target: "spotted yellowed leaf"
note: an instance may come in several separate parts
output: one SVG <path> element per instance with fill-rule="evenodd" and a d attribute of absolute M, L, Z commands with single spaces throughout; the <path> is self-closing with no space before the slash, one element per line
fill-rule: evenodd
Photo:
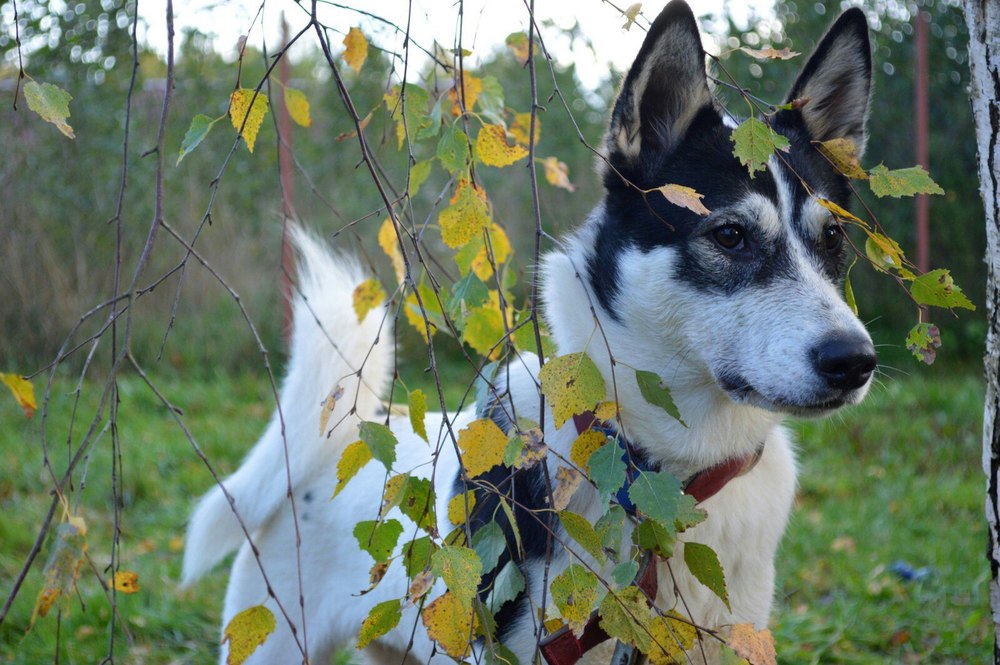
<path fill-rule="evenodd" d="M 570 456 L 571 461 L 578 467 L 588 473 L 590 456 L 607 441 L 606 435 L 602 432 L 594 430 L 586 430 L 578 435 L 572 444 Z"/>
<path fill-rule="evenodd" d="M 469 652 L 471 640 L 478 625 L 478 617 L 471 608 L 464 605 L 451 592 L 447 592 L 424 607 L 422 614 L 422 619 L 428 634 L 448 655 L 460 659 L 465 657 Z"/>
<path fill-rule="evenodd" d="M 345 61 L 356 73 L 360 71 L 368 55 L 368 42 L 365 36 L 359 28 L 351 27 L 343 42 L 345 49 L 343 56 Z"/>
<path fill-rule="evenodd" d="M 361 323 L 369 312 L 384 302 L 386 295 L 379 282 L 373 278 L 369 278 L 357 286 L 353 293 L 353 304 L 355 312 L 358 318 L 358 322 Z"/>
<path fill-rule="evenodd" d="M 320 421 L 320 435 L 322 436 L 326 434 L 327 427 L 329 420 L 336 406 L 337 401 L 343 396 L 343 389 L 340 385 L 336 385 L 324 399 L 321 404 Z"/>
<path fill-rule="evenodd" d="M 239 133 L 242 127 L 242 137 L 246 142 L 249 152 L 253 152 L 256 138 L 268 109 L 268 97 L 262 92 L 255 93 L 253 89 L 241 88 L 234 91 L 230 98 L 229 116 L 233 126 Z"/>
<path fill-rule="evenodd" d="M 489 166 L 504 167 L 511 165 L 528 155 L 528 149 L 518 144 L 511 145 L 507 144 L 506 131 L 502 125 L 490 124 L 482 127 L 477 134 L 476 145 L 476 153 L 481 162 Z"/>
<path fill-rule="evenodd" d="M 826 209 L 839 219 L 845 221 L 855 223 L 863 227 L 868 227 L 866 222 L 852 214 L 844 208 L 833 202 L 818 196 L 815 200 L 821 206 Z"/>
<path fill-rule="evenodd" d="M 337 496 L 351 479 L 373 458 L 371 450 L 366 442 L 358 440 L 347 446 L 342 453 L 337 465 L 337 483 L 333 496 Z"/>
<path fill-rule="evenodd" d="M 591 522 L 578 514 L 563 509 L 559 514 L 561 524 L 569 536 L 597 561 L 602 563 L 605 559 L 601 537 L 595 530 Z"/>
<path fill-rule="evenodd" d="M 392 219 L 387 217 L 383 222 L 378 233 L 378 244 L 383 251 L 389 258 L 392 264 L 395 276 L 398 282 L 402 282 L 405 275 L 405 264 L 397 240 L 396 232 L 393 227 Z"/>
<path fill-rule="evenodd" d="M 650 634 L 649 625 L 651 621 L 650 609 L 644 592 L 638 586 L 628 586 L 616 592 L 607 594 L 599 606 L 600 625 L 610 636 L 626 644 L 635 644 L 643 654 L 650 651 Z"/>
<path fill-rule="evenodd" d="M 618 416 L 619 406 L 616 401 L 604 401 L 599 403 L 594 410 L 595 416 L 598 421 L 610 421 L 614 419 Z"/>
<path fill-rule="evenodd" d="M 459 103 L 460 95 L 464 96 L 464 108 L 467 112 L 474 107 L 482 91 L 483 85 L 482 79 L 464 71 L 461 82 L 448 91 L 449 98 L 452 103 L 450 112 L 453 117 L 461 115 L 463 106 Z"/>
<path fill-rule="evenodd" d="M 566 509 L 576 491 L 582 483 L 583 475 L 577 470 L 570 467 L 560 466 L 556 472 L 556 485 L 553 490 L 552 499 L 552 508 L 557 511 L 562 511 Z"/>
<path fill-rule="evenodd" d="M 868 179 L 868 175 L 861 165 L 857 151 L 857 146 L 854 141 L 848 138 L 837 138 L 815 143 L 818 149 L 831 163 L 836 170 L 848 177 L 854 179 Z"/>
<path fill-rule="evenodd" d="M 370 610 L 368 615 L 362 622 L 357 641 L 356 649 L 363 649 L 374 640 L 386 634 L 398 624 L 401 618 L 401 604 L 398 598 L 377 604 Z"/>
<path fill-rule="evenodd" d="M 632 26 L 635 22 L 642 8 L 642 2 L 634 3 L 630 5 L 624 10 L 623 15 L 626 21 L 622 26 L 623 30 L 629 31 Z"/>
<path fill-rule="evenodd" d="M 0 380 L 8 387 L 27 418 L 31 418 L 37 409 L 37 404 L 32 383 L 23 377 L 19 375 L 11 373 L 0 373 Z"/>
<path fill-rule="evenodd" d="M 954 281 L 949 271 L 945 269 L 937 269 L 919 276 L 911 283 L 911 295 L 918 304 L 949 308 L 962 308 L 976 310 L 975 306 L 965 295 L 962 290 Z"/>
<path fill-rule="evenodd" d="M 675 612 L 671 611 L 662 616 L 655 616 L 649 624 L 651 643 L 648 655 L 652 665 L 673 665 L 686 662 L 685 651 L 692 648 L 697 637 L 697 630 L 691 623 Z"/>
<path fill-rule="evenodd" d="M 136 593 L 141 589 L 138 580 L 138 574 L 131 571 L 122 571 L 120 570 L 115 572 L 113 578 L 108 584 L 109 588 L 113 587 L 117 591 L 128 594 Z"/>
<path fill-rule="evenodd" d="M 32 625 L 37 616 L 45 617 L 55 603 L 62 598 L 69 599 L 79 575 L 79 571 L 85 560 L 88 545 L 86 540 L 87 528 L 84 518 L 77 516 L 71 516 L 66 521 L 59 524 L 51 541 L 49 555 L 43 570 L 43 583 L 37 597 L 31 620 Z"/>
<path fill-rule="evenodd" d="M 555 187 L 564 189 L 573 193 L 577 187 L 569 180 L 568 167 L 565 163 L 553 156 L 543 158 L 542 162 L 544 175 L 547 182 Z"/>
<path fill-rule="evenodd" d="M 223 643 L 229 642 L 229 647 L 226 661 L 227 665 L 241 665 L 260 645 L 264 643 L 276 627 L 276 620 L 271 610 L 262 605 L 256 605 L 243 610 L 234 616 L 224 629 Z"/>
<path fill-rule="evenodd" d="M 297 124 L 303 127 L 311 127 L 311 118 L 309 101 L 301 90 L 286 87 L 283 94 L 285 106 L 292 120 Z"/>
<path fill-rule="evenodd" d="M 448 589 L 463 607 L 471 609 L 473 599 L 476 595 L 483 570 L 483 564 L 475 550 L 464 546 L 446 546 L 433 553 L 431 571 L 443 579 Z"/>
<path fill-rule="evenodd" d="M 687 209 L 699 215 L 705 216 L 710 214 L 710 210 L 705 207 L 701 201 L 703 195 L 699 193 L 693 188 L 681 185 L 673 184 L 666 184 L 656 188 L 670 203 Z"/>
<path fill-rule="evenodd" d="M 450 523 L 456 526 L 464 525 L 468 516 L 474 508 L 476 503 L 476 496 L 474 490 L 470 490 L 456 495 L 449 500 L 447 511 L 447 515 Z"/>
<path fill-rule="evenodd" d="M 65 121 L 70 115 L 69 106 L 72 96 L 64 90 L 50 83 L 38 83 L 34 81 L 28 81 L 23 88 L 28 107 L 46 121 L 53 124 L 67 137 L 71 139 L 75 138 L 74 129 Z"/>
<path fill-rule="evenodd" d="M 516 113 L 512 122 L 509 128 L 509 132 L 518 144 L 525 146 L 529 145 L 531 126 L 531 113 Z M 541 124 L 540 119 L 536 115 L 535 124 L 534 142 L 536 146 L 540 138 Z"/>
<path fill-rule="evenodd" d="M 526 33 L 522 32 L 515 32 L 507 36 L 505 40 L 505 45 L 509 48 L 520 65 L 525 65 L 528 59 L 529 53 L 529 39 Z"/>
<path fill-rule="evenodd" d="M 572 632 L 579 638 L 590 617 L 592 611 L 597 604 L 599 584 L 595 574 L 580 564 L 572 564 L 552 580 L 550 587 L 552 601 Z"/>
<path fill-rule="evenodd" d="M 465 428 L 459 432 L 458 445 L 462 452 L 462 463 L 469 477 L 473 478 L 481 475 L 502 462 L 507 440 L 506 434 L 490 419 L 479 419 L 472 422 Z"/>
<path fill-rule="evenodd" d="M 762 49 L 755 49 L 744 46 L 738 49 L 756 59 L 763 60 L 775 59 L 780 60 L 789 60 L 801 54 L 794 51 L 787 47 L 780 49 L 776 49 L 772 47 L 766 47 Z"/>
<path fill-rule="evenodd" d="M 465 180 L 461 180 L 458 185 L 450 201 L 449 207 L 443 210 L 439 217 L 443 241 L 449 248 L 456 249 L 461 248 L 482 232 L 483 228 L 492 224 L 489 214 L 485 192 L 480 188 Z"/>
<path fill-rule="evenodd" d="M 945 194 L 944 190 L 938 185 L 922 167 L 918 166 L 902 169 L 889 170 L 882 163 L 869 171 L 869 183 L 872 193 L 879 197 L 890 196 L 898 198 L 904 196 L 912 196 L 918 194 Z"/>
<path fill-rule="evenodd" d="M 542 368 L 539 373 L 543 393 L 551 405 L 556 426 L 560 427 L 572 416 L 594 408 L 596 404 L 605 398 L 605 381 L 598 368 L 585 352 L 577 352 L 551 358 Z"/>
<path fill-rule="evenodd" d="M 766 629 L 758 631 L 751 623 L 741 623 L 733 625 L 727 644 L 737 655 L 747 660 L 752 665 L 776 665 L 777 661 L 776 651 L 773 636 L 770 630 Z"/>

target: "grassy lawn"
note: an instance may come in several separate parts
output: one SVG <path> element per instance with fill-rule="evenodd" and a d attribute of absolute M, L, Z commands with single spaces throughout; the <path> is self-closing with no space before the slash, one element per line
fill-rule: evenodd
<path fill-rule="evenodd" d="M 802 476 L 798 506 L 781 552 L 775 630 L 781 663 L 985 663 L 991 650 L 991 624 L 987 607 L 982 475 L 979 469 L 982 389 L 977 375 L 901 379 L 878 387 L 865 405 L 831 421 L 799 423 Z M 118 596 L 119 628 L 115 636 L 116 661 L 132 663 L 213 663 L 226 571 L 223 567 L 192 590 L 177 589 L 184 523 L 195 498 L 211 485 L 210 476 L 173 420 L 139 380 L 129 376 L 121 381 L 120 432 L 122 469 L 120 567 L 139 573 L 140 593 Z M 85 565 L 77 589 L 59 620 L 55 610 L 29 628 L 35 597 L 41 587 L 46 547 L 0 631 L 0 663 L 98 663 L 108 653 L 110 606 L 95 572 Z M 50 500 L 39 440 L 40 417 L 27 422 L 6 394 L 0 401 L 0 585 L 5 598 L 32 545 Z M 262 378 L 218 376 L 210 380 L 165 380 L 161 385 L 221 475 L 231 470 L 264 426 L 270 412 L 270 388 Z M 84 475 L 77 473 L 81 512 L 88 524 L 89 557 L 102 573 L 110 558 L 113 517 L 110 438 L 106 433 L 94 446 Z M 66 465 L 71 396 L 58 395 L 47 425 L 50 456 L 57 471 Z M 87 394 L 80 408 L 73 443 L 85 433 L 96 396 Z M 898 569 L 917 573 L 918 580 L 905 581 L 893 568 Z"/>

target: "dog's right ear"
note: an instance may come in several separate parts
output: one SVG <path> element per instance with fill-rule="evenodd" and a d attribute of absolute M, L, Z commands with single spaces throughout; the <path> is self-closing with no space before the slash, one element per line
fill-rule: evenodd
<path fill-rule="evenodd" d="M 642 167 L 641 161 L 661 158 L 679 143 L 694 118 L 703 107 L 712 103 L 705 70 L 705 58 L 697 23 L 691 10 L 683 0 L 673 0 L 663 9 L 650 28 L 639 52 L 624 81 L 613 110 L 605 145 L 609 161 L 617 167 Z"/>

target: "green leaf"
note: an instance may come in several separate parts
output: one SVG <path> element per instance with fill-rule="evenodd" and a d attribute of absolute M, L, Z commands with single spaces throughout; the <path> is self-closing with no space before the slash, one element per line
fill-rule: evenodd
<path fill-rule="evenodd" d="M 604 399 L 606 392 L 604 379 L 597 367 L 585 352 L 577 352 L 555 357 L 550 360 L 541 368 L 539 375 L 542 391 L 551 406 L 556 427 L 560 427 L 573 416 L 593 408 L 596 404 Z"/>
<path fill-rule="evenodd" d="M 438 549 L 435 543 L 431 540 L 430 536 L 425 536 L 413 540 L 405 545 L 403 549 L 403 561 L 406 572 L 408 578 L 412 578 L 426 569 L 430 566 L 433 553 Z"/>
<path fill-rule="evenodd" d="M 564 509 L 559 514 L 562 525 L 569 536 L 574 540 L 589 554 L 600 563 L 605 560 L 601 538 L 589 521 L 577 514 Z"/>
<path fill-rule="evenodd" d="M 895 271 L 900 272 L 904 271 L 904 253 L 896 241 L 882 234 L 874 232 L 869 232 L 864 246 L 866 255 L 876 269 L 882 272 Z"/>
<path fill-rule="evenodd" d="M 476 594 L 483 570 L 483 564 L 475 551 L 469 548 L 460 546 L 445 546 L 434 553 L 432 557 L 432 571 L 443 579 L 447 587 L 464 608 L 471 608 L 472 601 Z"/>
<path fill-rule="evenodd" d="M 753 178 L 756 171 L 762 171 L 766 169 L 767 162 L 776 150 L 788 151 L 790 145 L 788 139 L 776 132 L 759 119 L 751 117 L 740 124 L 732 133 L 731 137 L 734 144 L 733 154 L 746 167 Z"/>
<path fill-rule="evenodd" d="M 399 85 L 394 86 L 392 90 L 384 95 L 384 99 L 393 119 L 396 123 L 397 147 L 401 150 L 408 133 L 412 139 L 416 139 L 424 130 L 432 125 L 433 121 L 428 112 L 430 97 L 427 91 L 413 83 L 406 83 L 405 90 Z M 404 121 L 404 94 L 405 96 L 405 126 Z"/>
<path fill-rule="evenodd" d="M 912 196 L 918 194 L 945 194 L 944 190 L 936 183 L 922 167 L 916 166 L 904 169 L 889 170 L 881 163 L 869 171 L 869 183 L 872 193 L 879 197 L 891 196 L 897 198 L 904 196 Z"/>
<path fill-rule="evenodd" d="M 418 389 L 408 393 L 408 409 L 410 422 L 414 432 L 427 443 L 428 439 L 425 424 L 425 418 L 427 410 L 427 402 L 425 393 L 422 390 Z"/>
<path fill-rule="evenodd" d="M 471 158 L 468 136 L 461 128 L 457 119 L 443 134 L 438 143 L 436 154 L 445 170 L 452 174 L 466 169 Z"/>
<path fill-rule="evenodd" d="M 648 402 L 663 409 L 669 415 L 682 424 L 684 423 L 672 398 L 671 392 L 656 373 L 642 370 L 636 370 L 635 375 L 642 396 Z"/>
<path fill-rule="evenodd" d="M 432 108 L 428 117 L 430 122 L 419 128 L 416 134 L 416 141 L 422 141 L 426 139 L 433 138 L 439 133 L 442 125 L 443 107 L 444 103 L 448 100 L 448 96 L 442 93 L 438 98 Z"/>
<path fill-rule="evenodd" d="M 696 579 L 718 596 L 731 612 L 724 571 L 716 553 L 711 547 L 698 543 L 686 542 L 684 546 L 684 560 L 690 571 Z"/>
<path fill-rule="evenodd" d="M 409 172 L 409 187 L 408 189 L 410 197 L 416 196 L 422 185 L 427 179 L 431 173 L 431 169 L 433 164 L 431 159 L 426 159 L 412 165 Z"/>
<path fill-rule="evenodd" d="M 434 495 L 430 479 L 407 476 L 398 498 L 401 512 L 416 523 L 418 527 L 430 531 L 436 530 L 436 519 Z"/>
<path fill-rule="evenodd" d="M 678 511 L 678 503 L 681 496 L 681 490 L 680 481 L 669 473 L 663 471 L 657 472 L 641 471 L 629 488 L 629 497 L 632 502 L 642 513 L 655 520 L 665 527 L 672 530 Z"/>
<path fill-rule="evenodd" d="M 589 464 L 589 476 L 596 485 L 601 497 L 602 502 L 606 503 L 610 498 L 614 494 L 624 485 L 626 473 L 626 465 L 623 459 L 622 449 L 615 441 L 611 441 L 595 451 L 590 457 Z"/>
<path fill-rule="evenodd" d="M 482 78 L 481 83 L 481 91 L 477 100 L 477 105 L 481 110 L 481 114 L 492 122 L 502 124 L 503 120 L 505 104 L 504 99 L 504 93 L 501 85 L 495 76 L 490 75 Z"/>
<path fill-rule="evenodd" d="M 356 441 L 345 448 L 337 464 L 337 484 L 335 488 L 333 496 L 337 496 L 351 479 L 373 458 L 369 447 L 364 441 Z"/>
<path fill-rule="evenodd" d="M 673 554 L 674 547 L 676 540 L 674 530 L 663 525 L 653 520 L 645 520 L 639 524 L 633 533 L 633 540 L 643 550 L 651 551 L 664 558 L 670 558 Z"/>
<path fill-rule="evenodd" d="M 496 567 L 500 557 L 507 547 L 507 543 L 503 531 L 494 519 L 479 529 L 474 533 L 472 540 L 473 548 L 481 561 L 483 574 L 488 573 Z"/>
<path fill-rule="evenodd" d="M 918 304 L 950 308 L 956 307 L 975 310 L 975 305 L 965 296 L 960 287 L 956 285 L 948 270 L 944 269 L 937 269 L 917 277 L 911 285 L 911 295 Z"/>
<path fill-rule="evenodd" d="M 626 644 L 636 646 L 643 652 L 648 652 L 650 648 L 649 628 L 651 617 L 647 600 L 642 590 L 635 586 L 628 586 L 618 591 L 606 595 L 599 608 L 600 626 L 612 637 Z"/>
<path fill-rule="evenodd" d="M 453 285 L 450 297 L 446 305 L 449 317 L 456 323 L 456 327 L 460 330 L 464 327 L 465 319 L 471 310 L 484 304 L 489 296 L 489 290 L 485 283 L 477 277 L 475 273 L 471 271 Z"/>
<path fill-rule="evenodd" d="M 49 83 L 40 84 L 34 81 L 30 81 L 24 85 L 24 92 L 28 107 L 46 121 L 52 123 L 68 138 L 75 139 L 73 128 L 67 124 L 66 119 L 70 116 L 69 103 L 72 99 L 71 95 L 57 86 Z"/>
<path fill-rule="evenodd" d="M 183 139 L 179 154 L 175 166 L 179 164 L 184 157 L 198 146 L 209 133 L 218 118 L 214 119 L 202 114 L 196 114 L 193 119 Z"/>
<path fill-rule="evenodd" d="M 378 564 L 388 561 L 403 529 L 402 524 L 393 518 L 382 522 L 372 520 L 356 523 L 353 533 L 358 542 L 360 549 L 369 553 Z"/>
<path fill-rule="evenodd" d="M 498 611 L 505 603 L 516 599 L 525 589 L 525 582 L 523 574 L 514 561 L 508 561 L 494 579 L 492 590 L 488 600 L 489 609 L 494 612 Z"/>
<path fill-rule="evenodd" d="M 363 649 L 375 639 L 384 635 L 397 626 L 401 618 L 401 604 L 398 598 L 377 604 L 373 607 L 362 623 L 358 637 L 356 649 Z"/>
<path fill-rule="evenodd" d="M 622 545 L 624 536 L 625 512 L 621 506 L 615 505 L 610 506 L 605 514 L 600 517 L 595 525 L 595 530 L 601 538 L 602 546 L 605 549 L 621 556 Z"/>
<path fill-rule="evenodd" d="M 906 346 L 917 359 L 928 365 L 932 364 L 936 358 L 937 349 L 941 346 L 940 330 L 937 326 L 929 323 L 919 323 L 911 329 L 906 338 Z"/>
<path fill-rule="evenodd" d="M 552 580 L 550 588 L 553 603 L 569 626 L 573 633 L 579 637 L 590 616 L 598 600 L 598 580 L 595 574 L 578 564 L 572 564 Z"/>
<path fill-rule="evenodd" d="M 705 510 L 697 506 L 696 499 L 686 494 L 679 496 L 678 502 L 677 513 L 675 519 L 675 528 L 679 533 L 702 522 L 707 518 L 707 514 Z"/>
<path fill-rule="evenodd" d="M 851 272 L 858 259 L 855 257 L 846 272 L 844 290 L 845 288 L 845 301 L 851 309 L 855 316 L 859 316 L 859 311 L 857 305 L 855 296 L 850 277 Z"/>
<path fill-rule="evenodd" d="M 388 427 L 379 423 L 365 421 L 360 424 L 359 431 L 360 439 L 365 442 L 375 459 L 383 463 L 387 471 L 390 471 L 396 457 L 395 448 L 398 440 Z"/>
<path fill-rule="evenodd" d="M 638 573 L 639 565 L 635 560 L 627 560 L 617 565 L 612 571 L 612 578 L 618 587 L 625 587 L 633 583 Z"/>

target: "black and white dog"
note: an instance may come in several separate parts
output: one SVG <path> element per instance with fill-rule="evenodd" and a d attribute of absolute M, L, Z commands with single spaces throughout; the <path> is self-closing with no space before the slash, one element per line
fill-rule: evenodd
<path fill-rule="evenodd" d="M 757 464 L 701 502 L 709 518 L 678 538 L 712 546 L 726 571 L 731 610 L 690 575 L 682 562 L 659 575 L 658 605 L 682 609 L 697 625 L 719 630 L 740 622 L 766 627 L 772 604 L 776 551 L 793 502 L 797 475 L 792 445 L 781 421 L 787 416 L 822 416 L 863 399 L 877 364 L 870 336 L 840 295 L 847 244 L 840 225 L 816 200 L 817 196 L 848 206 L 848 183 L 817 150 L 813 142 L 846 137 L 863 153 L 871 80 L 871 58 L 866 18 L 857 8 L 845 12 L 827 33 L 787 95 L 799 103 L 770 117 L 770 123 L 792 144 L 752 178 L 733 155 L 733 122 L 712 95 L 697 23 L 684 1 L 673 0 L 652 24 L 615 103 L 604 145 L 604 197 L 583 225 L 539 266 L 544 316 L 560 354 L 588 351 L 620 402 L 619 431 L 646 463 L 684 480 L 738 460 L 753 458 Z M 336 466 L 343 449 L 358 438 L 358 421 L 379 420 L 393 365 L 389 343 L 379 310 L 357 323 L 351 293 L 365 277 L 358 265 L 298 231 L 301 270 L 289 369 L 281 394 L 282 409 L 236 473 L 222 481 L 253 543 L 249 542 L 220 487 L 203 497 L 190 522 L 183 576 L 189 583 L 237 548 L 225 603 L 224 624 L 244 608 L 264 603 L 278 615 L 278 628 L 252 656 L 253 663 L 300 662 L 304 640 L 313 663 L 326 663 L 335 647 L 352 645 L 365 618 L 377 603 L 406 596 L 410 582 L 401 563 L 390 564 L 380 584 L 364 595 L 372 562 L 351 534 L 357 522 L 376 515 L 386 477 L 383 466 L 371 462 L 332 500 Z M 496 636 L 524 665 L 534 658 L 545 563 L 550 555 L 549 580 L 569 563 L 565 552 L 520 511 L 522 549 L 515 556 L 527 582 L 526 590 L 499 615 Z M 399 440 L 394 469 L 433 479 L 441 534 L 449 533 L 447 503 L 460 489 L 460 462 L 439 414 L 427 414 L 431 446 L 415 435 L 407 417 L 391 417 L 390 426 Z M 547 507 L 546 472 L 554 477 L 578 434 L 572 420 L 557 429 L 545 414 L 548 464 L 517 472 L 498 467 L 526 510 Z M 368 656 L 382 662 L 447 660 L 426 634 L 415 605 L 408 604 L 397 627 L 365 649 Z M 507 426 L 501 412 L 540 422 L 536 358 L 521 358 L 501 374 L 501 398 L 482 413 Z M 620 367 L 653 370 L 670 387 L 684 425 L 644 399 L 633 375 Z M 685 185 L 702 194 L 710 214 L 703 217 L 643 191 L 668 183 Z M 569 507 L 593 522 L 604 508 L 594 487 L 582 484 Z M 339 424 L 329 437 L 319 435 L 320 403 L 336 384 L 345 391 L 328 422 Z M 470 412 L 450 415 L 455 433 L 478 415 Z M 691 660 L 714 659 L 713 653 L 695 648 Z M 411 535 L 414 522 L 394 513 Z M 444 591 L 440 579 L 428 599 Z M 281 601 L 286 621 L 267 589 Z"/>

